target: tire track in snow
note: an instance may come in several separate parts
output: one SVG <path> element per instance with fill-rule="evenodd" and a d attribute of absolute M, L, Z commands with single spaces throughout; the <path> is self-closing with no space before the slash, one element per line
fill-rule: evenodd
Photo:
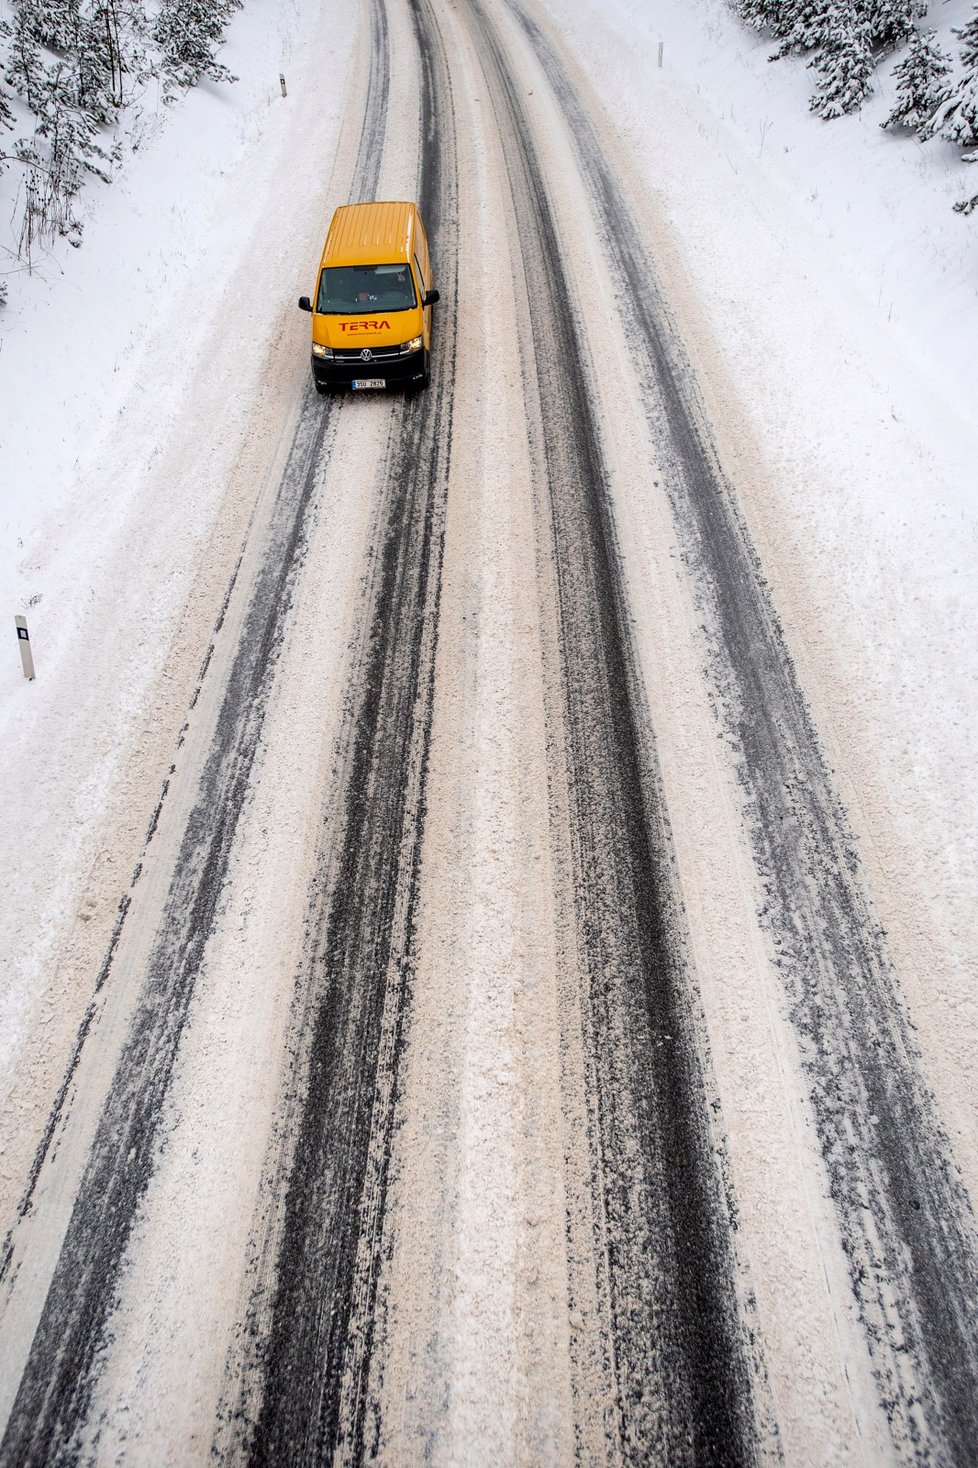
<path fill-rule="evenodd" d="M 445 501 L 449 471 L 455 343 L 451 319 L 436 334 L 432 387 L 393 417 L 387 464 L 387 522 L 381 534 L 369 635 L 353 684 L 352 745 L 346 768 L 339 852 L 325 861 L 311 894 L 307 922 L 308 945 L 297 987 L 294 1070 L 267 1189 L 273 1199 L 272 1217 L 259 1221 L 252 1301 L 244 1329 L 245 1349 L 232 1353 L 216 1452 L 257 1463 L 360 1461 L 375 1446 L 378 1423 L 367 1385 L 375 1332 L 381 1327 L 378 1298 L 383 1223 L 401 1056 L 408 1016 L 438 620 Z M 409 0 L 421 72 L 419 203 L 431 235 L 433 259 L 445 261 L 447 309 L 453 311 L 457 188 L 450 88 L 439 33 L 426 0 Z"/>
<path fill-rule="evenodd" d="M 310 385 L 269 524 L 222 703 L 214 741 L 199 781 L 200 792 L 188 822 L 161 922 L 128 1033 L 104 1107 L 0 1448 L 0 1464 L 48 1464 L 75 1460 L 127 1244 L 154 1167 L 164 1102 L 206 946 L 213 925 L 281 651 L 294 588 L 302 571 L 307 521 L 335 428 L 337 405 L 319 403 Z M 386 14 L 382 0 L 372 0 L 370 11 L 370 66 L 363 124 L 351 189 L 353 197 L 368 197 L 376 191 L 387 123 L 389 64 Z M 29 1179 L 19 1218 L 29 1215 L 45 1162 L 68 1117 L 62 1111 L 71 1095 L 71 1080 L 93 1023 L 90 1009 Z M 105 986 L 130 903 L 127 899 L 98 979 L 97 992 Z M 15 1279 L 18 1265 L 16 1238 L 9 1240 L 3 1266 Z M 156 809 L 147 844 L 160 814 Z"/>
<path fill-rule="evenodd" d="M 559 238 L 520 92 L 495 29 L 478 0 L 468 8 L 501 133 L 522 250 L 536 369 L 525 390 L 539 401 L 540 441 L 534 446 L 542 477 L 541 558 L 553 564 L 559 639 L 552 780 L 556 810 L 566 803 L 572 884 L 573 962 L 581 974 L 584 1044 L 591 1092 L 590 1183 L 597 1222 L 598 1296 L 609 1319 L 602 1360 L 574 1322 L 578 1301 L 571 1297 L 572 1349 L 576 1363 L 578 1452 L 583 1454 L 596 1411 L 603 1411 L 604 1450 L 613 1461 L 715 1464 L 752 1462 L 758 1434 L 749 1351 L 738 1311 L 728 1203 L 717 1162 L 698 1041 L 697 1006 L 683 958 L 684 921 L 640 680 L 631 651 L 606 473 L 570 288 L 561 270 Z M 587 1254 L 568 1219 L 570 1256 Z M 606 1405 L 595 1403 L 595 1376 Z M 581 1280 L 582 1292 L 593 1292 L 596 1282 Z"/>
<path fill-rule="evenodd" d="M 767 900 L 763 920 L 771 935 L 809 1083 L 814 1119 L 855 1296 L 897 1453 L 919 1461 L 971 1464 L 978 1439 L 978 1267 L 972 1209 L 953 1163 L 951 1146 L 926 1083 L 881 933 L 862 890 L 857 854 L 749 536 L 713 446 L 707 422 L 644 242 L 584 107 L 549 40 L 519 5 L 507 0 L 544 70 L 569 127 L 614 279 L 629 340 L 647 388 L 649 426 L 671 462 L 665 480 L 707 624 L 718 715 L 736 750 L 746 798 L 746 825 Z"/>

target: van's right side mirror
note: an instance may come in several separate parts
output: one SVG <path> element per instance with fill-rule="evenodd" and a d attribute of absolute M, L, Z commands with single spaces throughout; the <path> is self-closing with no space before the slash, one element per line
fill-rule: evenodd
<path fill-rule="evenodd" d="M 309 312 L 312 312 L 312 306 L 310 298 L 307 296 L 303 296 L 299 298 L 298 303 L 299 309 Z"/>
<path fill-rule="evenodd" d="M 437 289 L 426 292 L 423 301 L 424 308 L 433 305 L 440 300 L 440 292 Z"/>

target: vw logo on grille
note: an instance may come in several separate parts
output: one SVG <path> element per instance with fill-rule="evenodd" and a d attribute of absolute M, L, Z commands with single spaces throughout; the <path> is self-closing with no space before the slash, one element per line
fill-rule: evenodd
<path fill-rule="evenodd" d="M 371 350 L 366 348 L 361 351 L 360 356 L 362 361 L 367 362 L 371 361 L 373 355 Z"/>

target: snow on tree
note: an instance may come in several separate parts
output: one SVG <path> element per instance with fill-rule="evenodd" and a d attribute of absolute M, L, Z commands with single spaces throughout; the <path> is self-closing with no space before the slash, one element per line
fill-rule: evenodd
<path fill-rule="evenodd" d="M 13 127 L 13 113 L 3 83 L 0 79 L 0 129 Z M 10 36 L 10 27 L 0 20 L 0 37 Z M 2 171 L 2 161 L 0 161 L 0 171 Z"/>
<path fill-rule="evenodd" d="M 936 129 L 945 140 L 962 147 L 969 148 L 978 146 L 978 66 L 961 80 L 948 100 L 935 116 L 940 122 Z"/>
<path fill-rule="evenodd" d="M 778 16 L 783 7 L 783 0 L 738 0 L 737 9 L 740 18 L 748 25 L 755 29 L 775 28 Z"/>
<path fill-rule="evenodd" d="M 974 16 L 965 26 L 953 29 L 953 34 L 961 40 L 962 44 L 960 53 L 962 62 L 968 71 L 978 67 L 978 6 L 976 6 Z"/>
<path fill-rule="evenodd" d="M 792 54 L 807 54 L 819 81 L 810 102 L 811 110 L 826 120 L 856 111 L 872 90 L 872 75 L 880 55 L 909 40 L 909 51 L 892 73 L 897 86 L 895 105 L 881 127 L 904 127 L 926 140 L 937 135 L 972 152 L 963 154 L 962 162 L 978 162 L 978 4 L 970 21 L 952 32 L 961 42 L 961 58 L 965 71 L 956 84 L 951 84 L 952 64 L 937 42 L 935 30 L 918 31 L 916 24 L 927 12 L 929 0 L 733 0 L 741 20 L 757 30 L 768 30 L 781 42 L 771 61 Z M 956 211 L 967 215 L 978 209 L 978 194 L 955 205 Z"/>
<path fill-rule="evenodd" d="M 775 36 L 782 40 L 782 44 L 770 59 L 776 60 L 791 54 L 803 54 L 819 48 L 831 24 L 837 0 L 785 0 L 779 7 L 772 26 Z"/>
<path fill-rule="evenodd" d="M 78 35 L 76 59 L 78 104 L 104 126 L 114 119 L 123 103 L 123 78 L 124 64 L 118 18 L 112 0 L 95 6 L 81 18 Z"/>
<path fill-rule="evenodd" d="M 961 57 L 966 69 L 964 74 L 941 102 L 919 132 L 922 139 L 939 135 L 947 141 L 964 148 L 978 147 L 978 7 L 976 13 L 968 24 L 952 31 L 962 42 Z"/>
<path fill-rule="evenodd" d="M 947 79 L 951 72 L 950 60 L 940 48 L 934 30 L 919 32 L 914 30 L 907 55 L 894 69 L 893 75 L 897 85 L 895 106 L 881 127 L 901 126 L 911 130 L 918 130 L 924 127 L 951 91 Z"/>
<path fill-rule="evenodd" d="M 18 13 L 23 23 L 30 27 L 33 38 L 46 48 L 62 56 L 71 54 L 77 49 L 81 22 L 80 0 L 32 0 L 32 4 L 22 0 L 18 7 Z"/>
<path fill-rule="evenodd" d="M 34 33 L 30 18 L 19 8 L 15 11 L 13 23 L 10 27 L 10 42 L 5 73 L 5 79 L 17 94 L 24 99 L 29 110 L 36 115 L 43 103 L 46 72 L 39 43 Z"/>
<path fill-rule="evenodd" d="M 864 12 L 869 28 L 871 46 L 875 52 L 889 52 L 915 33 L 915 22 L 923 18 L 927 11 L 927 0 L 864 0 L 859 9 Z"/>
<path fill-rule="evenodd" d="M 226 24 L 243 0 L 163 0 L 152 34 L 163 53 L 162 65 L 165 73 L 180 87 L 193 87 L 205 76 L 220 83 L 234 80 L 228 69 L 216 60 L 216 51 L 221 42 Z"/>
<path fill-rule="evenodd" d="M 870 92 L 873 63 L 869 25 L 852 0 L 837 0 L 830 13 L 827 26 L 816 54 L 809 64 L 818 75 L 818 83 L 810 102 L 811 110 L 824 119 L 828 120 L 857 110 Z"/>

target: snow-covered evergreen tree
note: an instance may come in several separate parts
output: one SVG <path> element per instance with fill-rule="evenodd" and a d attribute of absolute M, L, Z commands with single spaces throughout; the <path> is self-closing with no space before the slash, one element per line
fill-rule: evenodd
<path fill-rule="evenodd" d="M 15 12 L 10 31 L 10 41 L 5 72 L 5 78 L 15 92 L 24 99 L 30 111 L 36 115 L 43 104 L 46 72 L 39 43 L 33 29 L 30 16 L 25 14 L 18 8 Z"/>
<path fill-rule="evenodd" d="M 14 122 L 12 109 L 3 82 L 0 80 L 0 134 L 11 129 Z M 0 142 L 0 174 L 2 174 L 6 165 L 9 160 L 4 146 Z M 0 279 L 0 304 L 3 304 L 6 298 L 6 288 L 4 282 Z M 0 27 L 0 35 L 9 34 L 9 28 Z"/>
<path fill-rule="evenodd" d="M 13 127 L 13 114 L 6 90 L 5 79 L 0 78 L 0 130 Z M 0 21 L 0 38 L 10 35 L 10 28 Z M 0 170 L 2 170 L 2 162 L 0 162 Z"/>
<path fill-rule="evenodd" d="M 974 16 L 964 27 L 953 29 L 953 33 L 962 43 L 960 52 L 962 62 L 967 71 L 978 67 L 978 5 L 976 5 Z"/>
<path fill-rule="evenodd" d="M 124 65 L 117 17 L 111 0 L 86 11 L 80 19 L 76 51 L 77 93 L 78 105 L 91 114 L 104 126 L 113 120 L 123 102 L 122 86 Z"/>
<path fill-rule="evenodd" d="M 868 22 L 858 10 L 854 0 L 837 0 L 830 13 L 828 23 L 815 56 L 809 64 L 816 72 L 819 80 L 810 103 L 812 111 L 826 120 L 857 110 L 872 89 L 873 56 Z"/>
<path fill-rule="evenodd" d="M 961 58 L 967 70 L 919 131 L 921 136 L 927 138 L 937 135 L 958 146 L 973 151 L 964 153 L 962 161 L 968 163 L 978 162 L 978 6 L 968 24 L 952 32 L 962 41 Z M 955 211 L 967 215 L 978 209 L 978 194 L 954 206 Z"/>
<path fill-rule="evenodd" d="M 770 31 L 780 44 L 771 61 L 792 54 L 807 54 L 818 81 L 809 106 L 825 120 L 856 111 L 872 90 L 872 74 L 881 55 L 908 39 L 909 51 L 893 72 L 897 87 L 895 104 L 882 127 L 904 127 L 926 140 L 937 135 L 967 150 L 961 161 L 978 163 L 978 3 L 970 21 L 952 32 L 960 41 L 964 73 L 953 85 L 951 61 L 938 44 L 935 30 L 918 32 L 916 24 L 927 12 L 929 0 L 734 0 L 740 18 L 754 29 Z M 956 211 L 967 215 L 978 209 L 978 194 L 955 205 Z"/>
<path fill-rule="evenodd" d="M 16 23 L 40 45 L 60 55 L 70 54 L 76 48 L 80 15 L 79 0 L 21 0 L 16 6 Z"/>
<path fill-rule="evenodd" d="M 947 101 L 936 115 L 940 119 L 939 128 L 940 135 L 949 142 L 965 148 L 978 147 L 978 66 L 964 76 Z"/>
<path fill-rule="evenodd" d="M 163 0 L 154 28 L 153 35 L 163 54 L 162 62 L 164 71 L 179 87 L 193 87 L 205 76 L 218 82 L 234 80 L 227 68 L 215 59 L 228 19 L 240 5 L 243 0 Z"/>
<path fill-rule="evenodd" d="M 961 57 L 966 69 L 963 75 L 920 130 L 921 137 L 927 138 L 937 135 L 962 148 L 978 148 L 978 6 L 975 15 L 969 23 L 953 32 L 962 42 Z"/>
<path fill-rule="evenodd" d="M 748 25 L 755 29 L 762 30 L 768 28 L 774 29 L 779 14 L 783 7 L 784 0 L 738 0 L 737 9 L 740 18 Z"/>
<path fill-rule="evenodd" d="M 775 60 L 791 54 L 803 54 L 819 48 L 831 25 L 832 19 L 838 0 L 783 0 L 777 11 L 772 27 L 774 33 L 783 43 L 770 59 Z"/>
<path fill-rule="evenodd" d="M 864 12 L 869 29 L 870 44 L 875 52 L 889 52 L 915 33 L 915 22 L 923 18 L 927 11 L 927 0 L 864 0 L 859 9 Z"/>
<path fill-rule="evenodd" d="M 893 75 L 897 85 L 895 106 L 881 127 L 901 126 L 913 131 L 923 128 L 950 92 L 948 78 L 951 72 L 950 60 L 940 48 L 934 30 L 919 32 L 914 30 L 906 57 L 895 67 Z"/>

